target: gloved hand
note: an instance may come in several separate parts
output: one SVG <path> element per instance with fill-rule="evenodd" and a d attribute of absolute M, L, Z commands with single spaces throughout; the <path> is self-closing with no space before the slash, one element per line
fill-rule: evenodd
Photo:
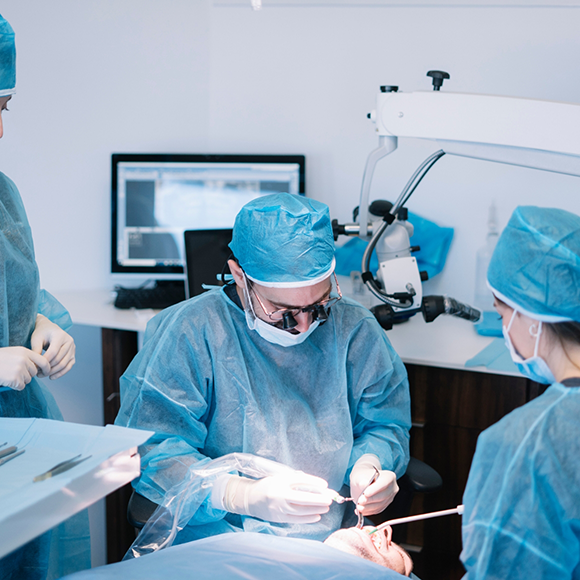
<path fill-rule="evenodd" d="M 267 477 L 259 480 L 254 480 L 234 475 L 230 477 L 225 488 L 223 499 L 223 508 L 227 511 L 243 515 L 248 515 L 270 522 L 303 524 L 308 523 L 315 523 L 321 519 L 321 514 L 328 512 L 332 501 L 331 497 L 333 492 L 329 493 L 327 482 L 320 478 L 299 472 L 291 472 Z"/>
<path fill-rule="evenodd" d="M 48 376 L 54 380 L 64 375 L 71 369 L 75 362 L 75 352 L 76 348 L 72 337 L 58 326 L 42 315 L 38 313 L 36 321 L 35 329 L 31 337 L 31 350 L 41 355 L 43 350 L 45 350 L 43 357 L 48 361 L 50 366 L 49 371 L 45 373 L 42 368 L 38 376 Z"/>
<path fill-rule="evenodd" d="M 24 347 L 17 346 L 0 348 L 0 385 L 8 387 L 20 391 L 39 373 L 50 373 L 50 365 L 46 358 L 39 354 Z"/>
<path fill-rule="evenodd" d="M 399 489 L 396 479 L 396 475 L 393 471 L 382 470 L 379 460 L 375 455 L 369 454 L 365 454 L 356 462 L 351 472 L 350 481 L 351 497 L 357 501 L 356 510 L 364 516 L 368 516 L 382 512 L 393 500 Z M 376 478 L 370 486 L 366 487 L 373 477 L 374 474 Z"/>

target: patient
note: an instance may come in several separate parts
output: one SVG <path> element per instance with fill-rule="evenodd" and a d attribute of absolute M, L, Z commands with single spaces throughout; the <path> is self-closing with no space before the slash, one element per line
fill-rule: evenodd
<path fill-rule="evenodd" d="M 362 530 L 355 527 L 340 529 L 329 536 L 324 542 L 327 545 L 347 553 L 355 555 L 388 568 L 408 577 L 412 573 L 413 564 L 409 554 L 399 546 L 391 541 L 392 530 L 390 526 L 371 535 L 367 532 L 375 528 L 366 525 Z"/>

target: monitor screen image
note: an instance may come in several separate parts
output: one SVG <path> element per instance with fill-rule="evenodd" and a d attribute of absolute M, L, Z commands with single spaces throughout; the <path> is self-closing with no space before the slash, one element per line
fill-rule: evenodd
<path fill-rule="evenodd" d="M 184 274 L 183 234 L 187 230 L 231 229 L 241 207 L 256 197 L 282 192 L 305 194 L 305 158 L 300 155 L 232 155 L 156 154 L 112 154 L 112 273 L 170 274 Z"/>

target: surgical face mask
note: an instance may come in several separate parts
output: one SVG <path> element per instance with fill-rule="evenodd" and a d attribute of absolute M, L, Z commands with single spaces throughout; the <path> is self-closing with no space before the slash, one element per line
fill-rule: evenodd
<path fill-rule="evenodd" d="M 294 334 L 267 323 L 258 317 L 253 310 L 253 305 L 247 287 L 247 281 L 244 289 L 245 305 L 244 309 L 247 324 L 250 330 L 255 330 L 263 338 L 269 342 L 275 344 L 285 347 L 293 346 L 304 342 L 310 335 L 320 324 L 320 320 L 313 321 L 305 332 Z"/>
<path fill-rule="evenodd" d="M 538 327 L 537 334 L 532 333 L 535 325 L 530 326 L 529 332 L 532 336 L 536 336 L 536 340 L 533 357 L 525 359 L 515 350 L 509 334 L 512 325 L 517 311 L 514 310 L 508 327 L 503 326 L 502 330 L 506 345 L 513 361 L 522 375 L 534 381 L 545 384 L 551 384 L 556 382 L 556 380 L 547 364 L 541 357 L 537 356 L 539 343 L 542 330 L 542 322 L 540 321 Z"/>

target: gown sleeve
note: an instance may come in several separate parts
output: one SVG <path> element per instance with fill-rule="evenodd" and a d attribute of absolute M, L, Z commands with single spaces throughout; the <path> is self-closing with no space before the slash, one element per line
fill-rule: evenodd
<path fill-rule="evenodd" d="M 210 411 L 213 388 L 213 377 L 211 357 L 201 332 L 198 336 L 194 327 L 185 320 L 179 320 L 180 307 L 164 310 L 150 322 L 147 329 L 143 346 L 120 380 L 121 407 L 114 424 L 133 428 L 154 430 L 155 434 L 141 449 L 141 477 L 134 486 L 136 492 L 161 505 L 166 494 L 175 484 L 183 479 L 190 466 L 206 458 L 201 452 L 208 434 L 204 421 Z M 223 518 L 227 512 L 213 509 L 208 498 L 197 511 L 194 517 L 195 523 L 205 523 Z"/>
<path fill-rule="evenodd" d="M 69 313 L 63 305 L 53 296 L 47 290 L 41 289 L 39 297 L 38 313 L 43 315 L 64 330 L 67 331 L 72 327 L 73 323 Z"/>
<path fill-rule="evenodd" d="M 353 427 L 354 443 L 344 483 L 348 484 L 351 470 L 357 460 L 366 453 L 375 454 L 379 459 L 383 469 L 394 471 L 399 478 L 405 473 L 409 458 L 409 431 L 411 426 L 409 386 L 406 370 L 400 358 L 393 348 L 383 330 L 369 313 L 369 319 L 363 319 L 351 337 L 347 359 L 347 368 L 349 387 L 352 399 L 351 406 L 354 412 Z"/>

